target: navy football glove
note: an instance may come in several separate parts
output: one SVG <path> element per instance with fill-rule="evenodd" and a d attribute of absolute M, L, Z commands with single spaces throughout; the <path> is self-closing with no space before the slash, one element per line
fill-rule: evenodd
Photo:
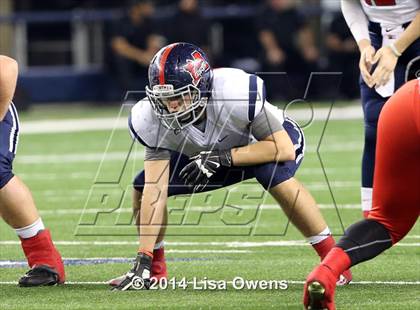
<path fill-rule="evenodd" d="M 123 291 L 132 289 L 136 290 L 149 289 L 151 284 L 150 276 L 151 270 L 152 257 L 144 253 L 139 252 L 132 268 L 126 275 L 124 280 L 118 285 L 111 290 L 118 290 Z"/>
<path fill-rule="evenodd" d="M 213 150 L 215 151 L 202 151 L 197 155 L 190 158 L 191 162 L 184 167 L 181 171 L 179 175 L 184 181 L 188 185 L 194 187 L 194 191 L 199 191 L 203 189 L 207 184 L 212 176 L 222 167 L 231 167 L 232 163 L 232 158 L 230 150 L 222 151 Z"/>

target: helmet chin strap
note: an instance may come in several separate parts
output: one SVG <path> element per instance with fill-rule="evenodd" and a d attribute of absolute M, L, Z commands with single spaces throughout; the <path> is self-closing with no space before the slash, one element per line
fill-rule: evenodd
<path fill-rule="evenodd" d="M 203 112 L 200 117 L 199 117 L 195 123 L 198 123 L 204 120 L 205 120 L 206 116 L 206 111 L 203 111 Z M 207 108 L 203 106 L 198 113 L 199 114 L 201 113 L 202 109 L 206 109 Z"/>
<path fill-rule="evenodd" d="M 202 107 L 196 109 L 195 111 L 191 111 L 185 119 L 181 119 L 178 121 L 182 124 L 184 124 L 190 122 L 194 116 L 192 115 L 194 114 L 198 115 L 201 114 L 199 118 L 192 124 L 196 124 L 199 123 L 202 121 L 206 118 L 206 111 L 202 111 L 207 107 L 204 105 L 200 106 Z"/>

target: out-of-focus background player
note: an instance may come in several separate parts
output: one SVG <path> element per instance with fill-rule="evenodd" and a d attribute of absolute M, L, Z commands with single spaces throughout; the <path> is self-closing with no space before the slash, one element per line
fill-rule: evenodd
<path fill-rule="evenodd" d="M 405 84 L 387 101 L 381 113 L 378 123 L 378 135 L 373 193 L 373 207 L 369 214 L 368 218 L 354 224 L 347 229 L 345 235 L 329 253 L 325 259 L 308 275 L 304 292 L 304 305 L 310 309 L 335 309 L 334 299 L 336 280 L 343 270 L 373 258 L 380 254 L 403 239 L 415 224 L 420 214 L 420 163 L 420 79 L 415 79 Z"/>
<path fill-rule="evenodd" d="M 343 14 L 360 50 L 360 61 L 359 65 L 361 74 L 360 86 L 365 125 L 365 141 L 362 162 L 362 175 L 361 200 L 363 213 L 366 217 L 372 206 L 372 190 L 375 161 L 375 153 L 377 126 L 377 122 L 382 108 L 387 99 L 406 81 L 407 66 L 420 57 L 420 42 L 419 38 L 420 30 L 420 0 L 362 0 L 358 1 L 348 0 L 341 0 Z"/>
<path fill-rule="evenodd" d="M 62 284 L 65 280 L 64 266 L 60 254 L 56 249 L 52 241 L 49 230 L 45 228 L 42 220 L 39 215 L 29 190 L 19 177 L 15 176 L 12 169 L 13 161 L 17 151 L 19 135 L 19 120 L 17 112 L 12 100 L 15 90 L 18 73 L 18 65 L 16 61 L 0 54 L 0 214 L 4 221 L 15 230 L 19 238 L 30 269 L 19 281 L 19 286 L 36 286 Z"/>

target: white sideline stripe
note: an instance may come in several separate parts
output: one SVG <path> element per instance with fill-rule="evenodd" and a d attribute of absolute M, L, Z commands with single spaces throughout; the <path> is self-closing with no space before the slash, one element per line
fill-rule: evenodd
<path fill-rule="evenodd" d="M 407 239 L 420 239 L 420 235 L 408 235 L 403 238 Z"/>
<path fill-rule="evenodd" d="M 58 190 L 33 190 L 32 192 L 39 195 L 48 196 L 58 196 L 65 197 L 69 196 L 74 197 L 78 195 L 83 195 L 87 198 L 90 188 L 80 189 Z M 238 191 L 242 191 L 260 193 L 264 191 L 262 186 L 257 183 L 239 183 L 229 187 L 229 191 L 233 192 Z M 353 190 L 359 187 L 361 183 L 354 181 L 335 181 L 330 183 L 331 188 L 335 189 L 340 188 Z M 323 182 L 306 182 L 304 186 L 312 190 L 328 190 L 327 184 L 324 180 Z M 353 205 L 351 204 L 344 204 L 347 205 Z"/>
<path fill-rule="evenodd" d="M 62 180 L 63 176 L 59 174 L 55 173 L 48 172 L 40 173 L 27 173 L 19 173 L 19 177 L 26 180 L 39 180 L 43 181 L 58 180 Z M 93 180 L 95 177 L 95 173 L 89 172 L 71 172 L 65 174 L 66 179 L 80 179 Z M 305 167 L 300 171 L 298 173 L 299 176 L 306 175 L 312 176 L 315 174 L 319 175 L 323 175 L 324 171 L 320 168 L 309 168 Z M 337 175 L 342 175 L 349 176 L 349 172 L 344 168 L 340 169 L 336 168 L 327 168 L 327 172 L 328 176 Z M 360 168 L 358 167 L 347 167 L 350 171 L 350 173 Z M 28 163 L 33 159 L 29 158 L 24 160 Z M 136 159 L 141 159 L 141 155 L 136 157 Z M 359 172 L 355 173 L 353 174 L 357 177 Z M 86 158 L 87 163 L 90 159 Z M 109 161 L 109 159 L 105 159 L 105 161 Z M 100 161 L 100 159 L 97 160 Z M 62 163 L 62 161 L 59 162 Z"/>
<path fill-rule="evenodd" d="M 125 117 L 118 119 L 115 116 L 110 118 L 95 118 L 73 119 L 52 120 L 32 121 L 26 121 L 21 124 L 21 134 L 57 133 L 80 132 L 89 131 L 110 130 L 115 129 L 128 129 L 127 120 Z"/>
<path fill-rule="evenodd" d="M 91 189 L 71 189 L 69 190 L 33 190 L 32 192 L 43 196 L 66 197 L 85 196 L 85 199 Z M 239 183 L 228 188 L 230 192 L 244 191 L 249 192 L 260 193 L 265 190 L 255 182 L 255 184 Z M 345 182 L 337 181 L 335 182 L 330 182 L 330 186 L 334 189 L 338 188 L 349 189 L 354 190 L 354 187 L 360 186 L 360 182 Z M 327 182 L 308 182 L 304 184 L 308 188 L 312 190 L 328 190 Z M 343 208 L 351 208 L 358 205 L 352 204 L 342 204 Z M 321 206 L 328 204 L 320 204 Z"/>
<path fill-rule="evenodd" d="M 281 241 L 275 240 L 277 241 L 251 242 L 236 241 L 224 242 L 177 242 L 165 241 L 165 245 L 172 246 L 222 246 L 230 248 L 240 248 L 263 247 L 282 247 L 305 246 L 309 245 L 306 240 L 289 240 Z M 54 241 L 55 245 L 68 246 L 77 246 L 81 245 L 94 246 L 125 245 L 138 245 L 138 241 Z M 20 245 L 20 242 L 15 240 L 4 240 L 0 241 L 0 245 Z M 420 246 L 420 243 L 404 243 L 397 243 L 396 246 L 415 247 Z M 195 250 L 185 250 L 185 253 L 191 253 Z M 212 250 L 197 250 L 198 251 L 214 251 Z M 182 250 L 172 250 L 175 251 L 184 251 Z M 176 253 L 183 253 L 181 252 L 173 252 Z M 206 253 L 204 252 L 196 252 L 199 253 Z M 167 250 L 171 252 L 171 249 Z"/>
<path fill-rule="evenodd" d="M 16 162 L 20 164 L 34 164 L 67 163 L 92 162 L 111 161 L 122 161 L 126 159 L 128 152 L 109 152 L 105 154 L 104 152 L 92 153 L 78 153 L 64 154 L 26 155 L 20 155 L 15 158 Z M 137 152 L 135 158 L 138 159 L 143 159 L 144 157 L 143 152 Z M 130 156 L 131 159 L 135 157 Z"/>
<path fill-rule="evenodd" d="M 128 129 L 127 118 L 123 116 L 120 118 L 115 117 L 101 118 L 64 119 L 56 120 L 26 121 L 21 124 L 21 134 L 27 134 L 54 133 L 75 132 L 92 131 L 118 129 Z M 363 117 L 362 109 L 360 105 L 353 105 L 345 107 L 337 107 L 333 108 L 330 118 L 332 120 L 343 120 L 362 119 Z M 287 115 L 297 121 L 307 121 L 310 119 L 312 114 L 310 110 L 304 109 L 289 109 Z M 329 108 L 315 108 L 313 118 L 315 120 L 325 120 L 329 112 Z"/>
<path fill-rule="evenodd" d="M 95 214 L 99 212 L 107 212 L 106 209 L 93 208 L 91 209 L 60 209 L 44 210 L 38 211 L 43 215 L 63 215 L 67 214 L 72 215 L 91 214 Z M 185 211 L 191 210 L 194 211 L 209 211 L 214 210 L 220 211 L 218 207 L 204 206 L 193 206 L 189 207 L 185 207 Z M 260 206 L 261 209 L 270 210 L 280 210 L 280 206 L 276 204 L 265 204 Z M 337 208 L 340 209 L 360 209 L 360 204 L 346 204 L 344 205 L 338 205 Z M 240 205 L 242 206 L 237 206 L 234 210 L 240 209 L 244 210 L 248 210 L 257 209 L 257 205 Z M 122 208 L 114 211 L 115 214 L 120 213 L 132 213 L 132 208 Z M 335 209 L 335 206 L 332 204 L 320 204 L 319 207 L 321 209 Z M 223 209 L 228 211 L 230 207 L 225 206 Z"/>
<path fill-rule="evenodd" d="M 19 177 L 26 180 L 62 180 L 63 176 L 63 174 L 53 173 L 19 173 Z M 66 173 L 65 176 L 66 179 L 90 179 L 90 180 L 94 179 L 95 175 L 94 173 L 86 172 L 73 172 L 69 173 Z"/>
<path fill-rule="evenodd" d="M 173 249 L 172 249 L 165 250 L 165 253 L 211 253 L 251 253 L 254 251 L 248 250 L 206 250 L 183 250 Z"/>
<path fill-rule="evenodd" d="M 20 164 L 38 164 L 61 163 L 65 162 L 67 163 L 90 162 L 113 161 L 121 161 L 125 160 L 128 154 L 128 150 L 125 152 L 109 152 L 105 154 L 104 152 L 84 153 L 56 154 L 22 155 L 17 156 L 15 160 Z M 333 152 L 356 151 L 361 150 L 363 146 L 359 143 L 338 143 L 336 144 L 329 144 L 321 147 L 320 153 Z M 307 153 L 315 153 L 317 146 L 307 144 Z M 143 152 L 136 152 L 135 157 L 138 160 L 145 158 Z M 130 159 L 135 158 L 131 154 Z M 320 167 L 318 171 L 322 171 Z"/>
<path fill-rule="evenodd" d="M 352 281 L 349 285 L 420 285 L 420 281 Z M 66 281 L 64 285 L 109 285 L 108 281 Z M 304 281 L 292 280 L 284 280 L 289 284 L 298 284 L 300 285 L 305 283 Z M 0 281 L 0 285 L 17 285 L 17 282 L 13 281 Z M 265 280 L 268 281 L 280 281 L 278 279 Z M 225 281 L 229 284 L 233 284 L 233 281 Z M 187 281 L 188 284 L 193 284 L 193 281 Z M 198 281 L 195 283 L 205 283 L 202 281 Z M 252 280 L 257 280 L 256 278 Z M 214 279 L 217 280 L 219 279 Z"/>

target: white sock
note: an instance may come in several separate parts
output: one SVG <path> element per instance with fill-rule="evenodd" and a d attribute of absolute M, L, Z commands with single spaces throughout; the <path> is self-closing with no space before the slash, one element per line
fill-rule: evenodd
<path fill-rule="evenodd" d="M 155 250 L 157 250 L 163 247 L 164 247 L 164 242 L 163 240 L 155 244 L 154 249 Z"/>
<path fill-rule="evenodd" d="M 362 187 L 361 188 L 361 201 L 362 211 L 370 211 L 372 208 L 372 196 L 373 190 L 372 188 Z"/>
<path fill-rule="evenodd" d="M 307 240 L 311 245 L 313 245 L 317 244 L 321 242 L 327 238 L 331 235 L 330 229 L 327 226 L 322 232 L 315 236 L 308 237 Z"/>
<path fill-rule="evenodd" d="M 38 218 L 35 222 L 25 227 L 15 229 L 17 235 L 23 239 L 31 238 L 32 237 L 36 235 L 40 230 L 44 230 L 46 228 L 45 227 L 41 218 Z"/>

